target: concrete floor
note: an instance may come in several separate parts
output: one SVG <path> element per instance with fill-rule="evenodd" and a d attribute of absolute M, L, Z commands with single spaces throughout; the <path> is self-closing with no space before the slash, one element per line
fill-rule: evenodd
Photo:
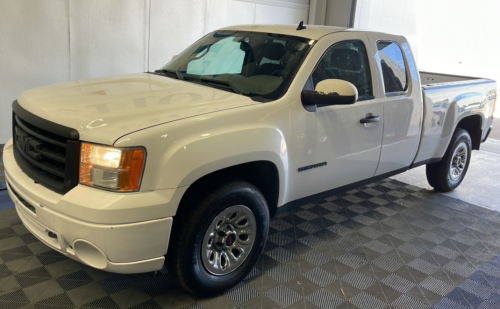
<path fill-rule="evenodd" d="M 461 185 L 455 190 L 451 192 L 441 194 L 493 210 L 500 211 L 500 119 L 494 119 L 494 127 L 487 141 L 482 144 L 479 151 L 473 151 L 471 160 L 467 174 Z M 392 177 L 393 179 L 420 187 L 430 191 L 434 189 L 427 183 L 425 172 L 425 165 L 414 169 L 410 170 L 402 174 Z"/>
<path fill-rule="evenodd" d="M 500 110 L 496 112 L 495 113 L 496 120 L 495 118 L 493 124 L 493 129 L 489 136 L 490 138 L 500 140 Z"/>
<path fill-rule="evenodd" d="M 500 211 L 500 150 L 500 140 L 495 140 L 491 139 L 484 144 L 484 149 L 491 149 L 496 151 L 494 152 L 487 150 L 473 151 L 471 161 L 467 174 L 461 185 L 455 190 L 451 192 L 442 194 L 451 197 L 493 210 Z M 425 165 L 414 169 L 410 170 L 402 174 L 392 177 L 393 179 L 420 187 L 424 188 L 432 192 L 433 188 L 428 185 L 425 174 Z"/>

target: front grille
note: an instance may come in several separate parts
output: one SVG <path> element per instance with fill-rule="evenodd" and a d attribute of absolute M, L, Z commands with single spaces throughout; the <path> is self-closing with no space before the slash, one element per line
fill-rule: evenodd
<path fill-rule="evenodd" d="M 32 114 L 25 110 L 15 101 L 13 105 L 13 120 L 14 154 L 16 161 L 23 171 L 36 182 L 63 195 L 77 185 L 78 181 L 78 173 L 80 142 L 67 137 L 75 137 L 79 135 L 76 130 L 53 123 Z"/>

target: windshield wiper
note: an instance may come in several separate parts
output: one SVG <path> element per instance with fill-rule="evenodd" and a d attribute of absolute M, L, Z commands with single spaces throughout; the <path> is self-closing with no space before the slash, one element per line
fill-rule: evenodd
<path fill-rule="evenodd" d="M 178 71 L 180 70 L 165 69 L 161 69 L 159 70 L 155 70 L 155 73 L 168 73 L 175 74 L 176 78 L 180 80 L 184 80 L 184 76 Z"/>
<path fill-rule="evenodd" d="M 206 78 L 202 77 L 198 80 L 209 83 L 218 84 L 226 86 L 228 86 L 234 93 L 239 94 L 241 95 L 242 93 L 238 88 L 234 86 L 234 84 L 228 81 L 218 80 L 210 78 Z"/>
<path fill-rule="evenodd" d="M 211 78 L 202 77 L 200 78 L 193 78 L 189 77 L 188 76 L 187 81 L 198 82 L 209 83 L 226 86 L 228 88 L 233 92 L 237 94 L 242 95 L 242 92 L 232 83 L 228 81 L 218 80 Z M 179 70 L 167 69 L 162 69 L 158 70 L 155 70 L 155 73 L 165 74 L 166 73 L 171 74 L 175 74 L 175 77 L 180 80 L 186 80 L 186 78 L 181 74 Z"/>

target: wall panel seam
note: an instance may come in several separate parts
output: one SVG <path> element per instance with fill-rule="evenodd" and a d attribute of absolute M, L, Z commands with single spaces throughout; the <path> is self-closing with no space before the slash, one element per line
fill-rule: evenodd
<path fill-rule="evenodd" d="M 146 66 L 147 72 L 150 72 L 150 50 L 151 32 L 151 12 L 152 0 L 149 0 L 149 8 L 148 25 L 147 44 L 147 52 L 146 50 L 147 56 L 147 61 Z"/>
<path fill-rule="evenodd" d="M 71 43 L 71 0 L 68 0 L 67 2 L 68 14 L 68 55 L 69 59 L 68 64 L 68 80 L 72 80 L 72 62 Z"/>

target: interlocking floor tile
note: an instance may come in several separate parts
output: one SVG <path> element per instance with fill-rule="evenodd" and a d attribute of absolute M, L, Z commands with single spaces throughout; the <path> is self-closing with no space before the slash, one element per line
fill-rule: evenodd
<path fill-rule="evenodd" d="M 279 265 L 266 271 L 265 270 L 265 274 L 269 276 L 278 282 L 282 283 L 282 284 L 287 282 L 293 279 L 299 275 L 299 274 L 287 267 L 282 264 Z"/>
<path fill-rule="evenodd" d="M 277 304 L 283 308 L 286 308 L 297 302 L 301 299 L 301 296 L 289 288 L 285 286 L 282 285 L 266 292 L 265 293 L 266 296 L 272 300 Z"/>
<path fill-rule="evenodd" d="M 359 215 L 351 218 L 351 219 L 364 225 L 371 225 L 377 222 L 377 221 L 365 215 Z"/>
<path fill-rule="evenodd" d="M 364 290 L 368 288 L 374 284 L 377 281 L 367 276 L 366 276 L 360 272 L 355 270 L 346 275 L 342 277 L 342 280 L 359 289 L 360 290 Z"/>
<path fill-rule="evenodd" d="M 415 269 L 428 275 L 430 275 L 437 271 L 439 267 L 426 261 L 419 258 L 418 258 L 408 264 L 410 267 Z"/>
<path fill-rule="evenodd" d="M 384 235 L 385 233 L 377 229 L 368 226 L 359 230 L 358 233 L 360 233 L 372 239 L 376 239 Z"/>
<path fill-rule="evenodd" d="M 407 242 L 397 248 L 397 249 L 402 251 L 406 253 L 415 257 L 418 257 L 427 252 L 428 251 L 424 248 L 420 246 L 416 246 L 412 244 Z"/>
<path fill-rule="evenodd" d="M 463 277 L 467 277 L 471 275 L 475 272 L 475 269 L 465 265 L 458 263 L 454 261 L 452 261 L 443 267 L 446 269 L 450 271 Z"/>
<path fill-rule="evenodd" d="M 479 207 L 424 189 L 389 179 L 385 179 L 336 196 L 329 197 L 278 214 L 270 223 L 270 233 L 264 254 L 243 281 L 222 294 L 202 299 L 177 288 L 164 269 L 155 274 L 118 275 L 99 271 L 71 260 L 44 245 L 23 226 L 6 194 L 0 194 L 0 261 L 0 309 L 23 308 L 190 308 L 203 309 L 258 308 L 371 308 L 463 308 L 500 309 L 500 213 Z"/>
<path fill-rule="evenodd" d="M 332 246 L 336 248 L 340 249 L 344 251 L 349 252 L 354 250 L 360 246 L 359 243 L 356 242 L 348 238 L 339 238 L 331 243 Z"/>
<path fill-rule="evenodd" d="M 279 246 L 283 246 L 293 241 L 293 238 L 283 233 L 279 232 L 273 234 L 268 236 L 268 241 L 269 241 Z"/>
<path fill-rule="evenodd" d="M 456 302 L 459 303 L 464 306 L 469 307 L 476 308 L 484 302 L 484 299 L 481 298 L 467 291 L 460 288 L 455 288 L 452 292 L 447 295 L 447 298 L 452 299 Z"/>
<path fill-rule="evenodd" d="M 279 247 L 277 248 L 272 250 L 265 253 L 268 256 L 272 258 L 278 262 L 282 263 L 286 262 L 294 257 L 294 254 L 287 250 L 281 247 Z"/>
<path fill-rule="evenodd" d="M 418 284 L 422 287 L 428 290 L 443 296 L 445 296 L 449 293 L 454 289 L 454 286 L 438 279 L 431 276 Z"/>
<path fill-rule="evenodd" d="M 381 256 L 375 260 L 374 259 L 371 263 L 387 271 L 392 272 L 393 272 L 399 269 L 403 264 L 389 257 L 385 256 Z"/>
<path fill-rule="evenodd" d="M 385 302 L 374 296 L 365 292 L 362 292 L 348 300 L 350 303 L 362 309 L 384 308 L 388 305 Z"/>
<path fill-rule="evenodd" d="M 347 253 L 343 255 L 338 257 L 337 260 L 342 263 L 352 268 L 356 269 L 368 263 L 366 260 L 356 255 L 349 253 Z"/>
<path fill-rule="evenodd" d="M 319 286 L 324 287 L 330 284 L 336 280 L 337 280 L 337 277 L 332 273 L 320 267 L 317 267 L 305 273 L 304 272 L 304 277 L 315 283 Z"/>
<path fill-rule="evenodd" d="M 307 300 L 315 305 L 319 308 L 324 309 L 331 309 L 338 308 L 343 302 L 344 304 L 344 299 L 343 299 L 332 293 L 323 289 L 320 289 L 313 293 L 312 293 L 306 297 Z"/>
<path fill-rule="evenodd" d="M 467 307 L 459 303 L 448 298 L 445 298 L 432 308 L 437 309 L 468 309 L 471 307 Z"/>
<path fill-rule="evenodd" d="M 408 296 L 404 294 L 403 293 L 400 297 L 391 303 L 392 307 L 396 308 L 397 309 L 410 309 L 408 308 L 415 309 L 425 309 L 429 307 L 425 304 Z"/>
<path fill-rule="evenodd" d="M 373 240 L 369 242 L 364 244 L 364 246 L 372 250 L 381 254 L 385 254 L 393 250 L 393 247 L 385 243 L 378 240 Z"/>
<path fill-rule="evenodd" d="M 416 236 L 411 233 L 409 233 L 406 231 L 402 229 L 396 229 L 388 233 L 390 235 L 396 238 L 406 242 L 411 240 L 415 238 Z"/>
<path fill-rule="evenodd" d="M 331 256 L 315 250 L 311 250 L 301 256 L 304 259 L 310 263 L 316 265 L 316 266 L 320 266 L 332 260 L 333 259 Z"/>
<path fill-rule="evenodd" d="M 486 285 L 484 285 L 480 283 L 473 280 L 468 279 L 459 287 L 466 291 L 484 299 L 488 299 L 495 290 L 492 288 Z"/>
<path fill-rule="evenodd" d="M 226 291 L 225 294 L 234 301 L 241 304 L 242 303 L 247 302 L 251 300 L 259 295 L 259 292 L 252 288 L 248 285 L 243 282 L 240 282 L 234 287 Z"/>
<path fill-rule="evenodd" d="M 382 283 L 400 292 L 401 293 L 405 293 L 413 288 L 416 284 L 399 276 L 395 274 L 392 274 L 387 277 L 381 280 Z"/>

